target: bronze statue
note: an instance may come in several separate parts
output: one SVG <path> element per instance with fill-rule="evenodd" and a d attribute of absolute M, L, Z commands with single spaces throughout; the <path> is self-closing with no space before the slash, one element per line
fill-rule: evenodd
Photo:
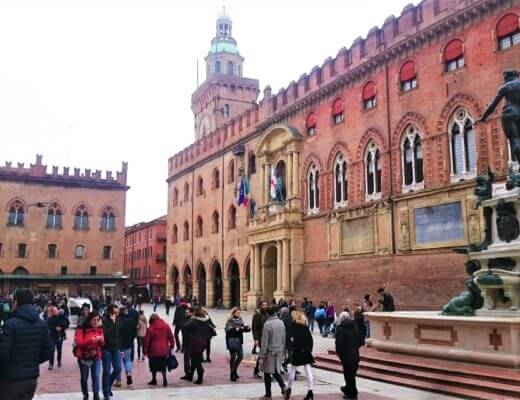
<path fill-rule="evenodd" d="M 502 112 L 501 119 L 503 130 L 508 139 L 511 147 L 512 157 L 514 161 L 520 162 L 520 75 L 519 71 L 513 69 L 509 69 L 503 72 L 504 83 L 499 89 L 497 95 L 484 112 L 482 116 L 476 123 L 486 121 L 489 115 L 493 112 L 500 101 L 505 97 L 505 104 Z"/>
<path fill-rule="evenodd" d="M 466 282 L 466 290 L 459 295 L 451 299 L 443 308 L 442 315 L 463 316 L 472 316 L 475 314 L 475 310 L 482 308 L 483 304 L 483 299 L 481 295 L 480 290 L 474 281 L 473 274 L 482 268 L 479 262 L 475 260 L 470 260 L 465 263 L 466 271 L 469 276 Z"/>

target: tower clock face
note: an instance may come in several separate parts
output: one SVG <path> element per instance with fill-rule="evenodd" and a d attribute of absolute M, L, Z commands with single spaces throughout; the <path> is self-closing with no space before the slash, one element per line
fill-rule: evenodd
<path fill-rule="evenodd" d="M 206 136 L 207 135 L 211 132 L 211 128 L 210 117 L 206 114 L 202 117 L 199 128 L 199 133 L 200 137 Z"/>

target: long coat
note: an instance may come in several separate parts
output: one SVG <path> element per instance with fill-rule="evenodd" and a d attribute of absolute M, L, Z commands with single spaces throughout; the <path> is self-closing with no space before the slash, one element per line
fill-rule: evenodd
<path fill-rule="evenodd" d="M 271 316 L 264 325 L 262 333 L 261 347 L 259 356 L 260 360 L 260 368 L 263 372 L 272 374 L 281 372 L 282 364 L 285 351 L 286 336 L 284 323 L 276 316 Z"/>
<path fill-rule="evenodd" d="M 289 330 L 292 346 L 291 365 L 298 366 L 312 364 L 315 362 L 312 355 L 313 345 L 313 338 L 307 325 L 292 322 Z"/>

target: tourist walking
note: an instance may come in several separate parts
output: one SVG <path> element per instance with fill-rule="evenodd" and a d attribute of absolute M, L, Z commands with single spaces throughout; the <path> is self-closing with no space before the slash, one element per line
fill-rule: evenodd
<path fill-rule="evenodd" d="M 316 308 L 313 304 L 313 302 L 309 300 L 305 305 L 304 308 L 308 322 L 308 326 L 312 335 L 314 328 L 314 317 L 316 309 Z"/>
<path fill-rule="evenodd" d="M 326 310 L 326 317 L 325 326 L 324 330 L 325 330 L 324 334 L 325 338 L 329 334 L 333 334 L 334 332 L 334 321 L 336 320 L 336 316 L 335 307 L 327 302 L 325 312 Z"/>
<path fill-rule="evenodd" d="M 365 294 L 363 303 L 362 304 L 362 311 L 364 315 L 366 312 L 370 312 L 374 310 L 374 305 L 371 299 L 371 295 L 369 294 Z M 370 337 L 370 321 L 367 319 L 365 319 L 365 337 L 368 338 Z"/>
<path fill-rule="evenodd" d="M 57 365 L 60 369 L 62 362 L 62 351 L 63 343 L 65 336 L 65 332 L 69 325 L 69 321 L 64 314 L 60 314 L 60 310 L 54 305 L 51 310 L 51 316 L 47 320 L 47 325 L 50 333 L 51 345 L 51 352 L 49 361 L 49 365 L 48 369 L 52 370 L 54 366 L 54 356 L 57 352 Z"/>
<path fill-rule="evenodd" d="M 260 304 L 259 309 L 255 313 L 252 320 L 252 327 L 254 343 L 255 347 L 260 347 L 262 339 L 262 334 L 264 325 L 268 318 L 268 312 L 269 306 L 268 302 L 264 300 Z M 259 359 L 258 357 L 254 369 L 254 376 L 259 379 L 263 379 L 262 378 L 259 373 Z"/>
<path fill-rule="evenodd" d="M 177 347 L 177 352 L 182 351 L 183 345 L 179 338 L 179 332 L 182 332 L 183 327 L 186 322 L 187 318 L 188 303 L 183 299 L 181 299 L 175 309 L 173 321 L 174 333 L 175 340 Z M 184 334 L 183 336 L 183 342 L 184 340 Z"/>
<path fill-rule="evenodd" d="M 145 338 L 144 350 L 144 354 L 149 360 L 149 368 L 152 375 L 152 380 L 147 384 L 152 385 L 157 385 L 156 375 L 159 371 L 163 378 L 163 386 L 166 387 L 168 385 L 166 373 L 167 367 L 167 360 L 170 353 L 174 350 L 175 344 L 173 335 L 171 329 L 167 323 L 159 317 L 159 315 L 154 313 L 150 316 L 149 323 Z"/>
<path fill-rule="evenodd" d="M 40 318 L 39 314 L 33 305 L 33 293 L 26 289 L 18 289 L 13 296 L 13 316 L 5 322 L 0 332 L 0 400 L 31 400 L 35 392 L 39 375 L 39 365 L 49 360 L 51 349 L 51 342 L 48 327 Z"/>
<path fill-rule="evenodd" d="M 144 361 L 144 343 L 147 330 L 148 324 L 146 317 L 143 310 L 139 311 L 137 329 L 137 343 L 138 361 Z"/>
<path fill-rule="evenodd" d="M 102 348 L 104 344 L 104 338 L 100 315 L 96 310 L 89 313 L 81 325 L 76 328 L 74 341 L 75 343 L 74 350 L 74 354 L 77 358 L 80 371 L 80 376 L 81 388 L 83 395 L 83 400 L 88 400 L 88 384 L 89 372 L 91 376 L 93 396 L 94 400 L 99 400 L 99 378 L 101 366 Z"/>
<path fill-rule="evenodd" d="M 383 288 L 379 288 L 378 293 L 380 297 L 379 302 L 382 307 L 382 311 L 385 312 L 391 312 L 395 311 L 395 306 L 393 296 L 389 293 Z"/>
<path fill-rule="evenodd" d="M 243 358 L 243 333 L 251 330 L 249 326 L 245 325 L 241 316 L 240 317 L 241 311 L 239 307 L 234 307 L 231 312 L 230 316 L 226 322 L 225 326 L 226 338 L 226 346 L 230 354 L 230 360 L 229 364 L 230 368 L 230 381 L 236 381 L 239 377 L 238 372 L 238 368 Z"/>
<path fill-rule="evenodd" d="M 123 306 L 120 310 L 120 327 L 121 349 L 120 349 L 123 359 L 123 364 L 126 376 L 127 385 L 133 385 L 132 372 L 132 368 L 133 364 L 132 357 L 132 353 L 134 346 L 134 342 L 137 335 L 137 327 L 135 322 L 128 315 L 127 308 Z"/>
<path fill-rule="evenodd" d="M 285 335 L 286 339 L 285 348 L 284 360 L 282 364 L 283 371 L 286 373 L 288 372 L 287 366 L 290 361 L 292 348 L 290 340 L 290 329 L 292 322 L 292 318 L 289 312 L 289 307 L 282 307 L 280 310 L 279 317 L 284 324 L 285 328 Z"/>
<path fill-rule="evenodd" d="M 336 353 L 342 364 L 345 382 L 345 386 L 341 388 L 341 389 L 344 394 L 346 399 L 352 400 L 357 399 L 358 392 L 356 385 L 356 376 L 360 359 L 359 353 L 360 341 L 360 334 L 354 320 L 350 319 L 348 313 L 342 312 L 339 319 L 340 321 L 337 327 L 335 341 Z"/>
<path fill-rule="evenodd" d="M 112 391 L 112 386 L 121 372 L 121 357 L 120 353 L 121 345 L 120 331 L 119 312 L 119 308 L 114 304 L 107 305 L 106 313 L 103 319 L 103 325 L 104 343 L 102 355 L 102 365 L 103 369 L 102 382 L 102 386 L 103 394 L 106 400 L 110 398 Z"/>
<path fill-rule="evenodd" d="M 291 387 L 296 377 L 297 367 L 300 366 L 304 366 L 305 372 L 307 377 L 308 391 L 304 400 L 313 400 L 313 388 L 314 380 L 311 366 L 314 362 L 314 359 L 312 355 L 313 345 L 313 339 L 310 331 L 307 325 L 308 324 L 306 316 L 302 311 L 296 311 L 292 313 L 293 320 L 290 327 L 290 341 L 292 345 L 292 351 L 290 359 L 290 366 L 287 389 L 286 388 L 285 400 L 289 399 L 291 395 Z"/>
<path fill-rule="evenodd" d="M 264 373 L 265 395 L 263 400 L 269 400 L 272 398 L 271 387 L 272 376 L 277 381 L 281 389 L 282 395 L 285 396 L 285 384 L 281 376 L 282 365 L 285 348 L 285 327 L 283 323 L 277 315 L 278 310 L 278 306 L 274 305 L 268 309 L 268 318 L 264 325 L 262 335 L 259 359 L 260 368 Z"/>
<path fill-rule="evenodd" d="M 206 357 L 204 361 L 203 359 L 203 362 L 210 363 L 212 362 L 211 357 L 211 341 L 213 337 L 217 336 L 216 326 L 212 320 L 207 310 L 203 308 L 203 309 L 205 313 L 208 317 L 208 323 L 210 327 L 210 332 L 211 334 L 209 338 L 208 337 L 207 346 L 205 351 L 206 353 Z"/>
<path fill-rule="evenodd" d="M 90 305 L 88 303 L 84 303 L 81 307 L 80 311 L 80 315 L 78 318 L 78 320 L 76 326 L 77 327 L 83 326 L 91 311 L 90 309 Z M 93 310 L 96 310 L 94 307 Z"/>
<path fill-rule="evenodd" d="M 324 328 L 326 320 L 326 312 L 325 307 L 323 303 L 320 303 L 319 307 L 316 309 L 315 313 L 314 318 L 318 325 L 319 331 L 319 332 L 322 336 L 324 333 Z"/>
<path fill-rule="evenodd" d="M 208 316 L 200 306 L 194 307 L 193 315 L 186 323 L 183 330 L 183 339 L 184 351 L 188 353 L 190 361 L 190 371 L 187 380 L 192 380 L 194 376 L 195 371 L 197 371 L 197 377 L 196 384 L 202 384 L 203 380 L 204 370 L 202 365 L 203 353 L 206 348 L 208 339 L 211 335 L 211 330 L 208 322 L 209 318 Z"/>

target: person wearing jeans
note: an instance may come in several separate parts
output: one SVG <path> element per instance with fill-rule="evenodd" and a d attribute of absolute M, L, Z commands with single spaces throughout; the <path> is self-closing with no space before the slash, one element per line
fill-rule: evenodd
<path fill-rule="evenodd" d="M 80 376 L 81 388 L 84 400 L 88 399 L 88 380 L 90 372 L 92 382 L 92 388 L 94 400 L 99 400 L 99 378 L 101 363 L 102 346 L 104 345 L 104 337 L 99 314 L 97 311 L 92 311 L 85 319 L 82 325 L 78 326 L 75 333 L 74 344 L 74 354 L 78 359 L 78 363 L 80 371 Z"/>
<path fill-rule="evenodd" d="M 230 380 L 235 381 L 239 378 L 238 373 L 238 368 L 243 358 L 243 333 L 251 331 L 249 327 L 245 325 L 240 315 L 241 311 L 239 307 L 234 307 L 231 312 L 230 316 L 225 325 L 226 339 L 226 346 L 230 354 Z"/>
<path fill-rule="evenodd" d="M 148 323 L 143 311 L 140 311 L 138 316 L 137 333 L 137 345 L 138 361 L 144 361 L 144 342 L 148 325 Z"/>
<path fill-rule="evenodd" d="M 132 372 L 132 366 L 133 362 L 132 358 L 132 354 L 134 346 L 134 342 L 137 335 L 137 326 L 134 320 L 128 317 L 128 313 L 126 307 L 120 307 L 120 328 L 121 350 L 121 355 L 123 359 L 123 365 L 125 370 L 127 381 L 127 385 L 133 385 Z M 120 381 L 122 377 L 118 376 L 117 379 Z"/>
<path fill-rule="evenodd" d="M 103 394 L 106 400 L 110 398 L 112 386 L 117 377 L 121 371 L 121 355 L 120 353 L 121 345 L 119 315 L 119 310 L 117 306 L 111 303 L 107 308 L 106 316 L 103 320 L 103 331 L 105 341 L 102 354 L 102 361 L 103 371 L 102 382 Z"/>
<path fill-rule="evenodd" d="M 51 341 L 51 345 L 52 349 L 49 361 L 49 370 L 52 370 L 54 366 L 55 353 L 57 353 L 57 361 L 58 367 L 61 367 L 62 355 L 62 349 L 64 337 L 64 334 L 68 326 L 68 320 L 64 315 L 60 315 L 58 308 L 56 306 L 52 306 L 51 311 L 50 310 L 51 316 L 47 320 L 47 325 L 49 329 Z"/>

